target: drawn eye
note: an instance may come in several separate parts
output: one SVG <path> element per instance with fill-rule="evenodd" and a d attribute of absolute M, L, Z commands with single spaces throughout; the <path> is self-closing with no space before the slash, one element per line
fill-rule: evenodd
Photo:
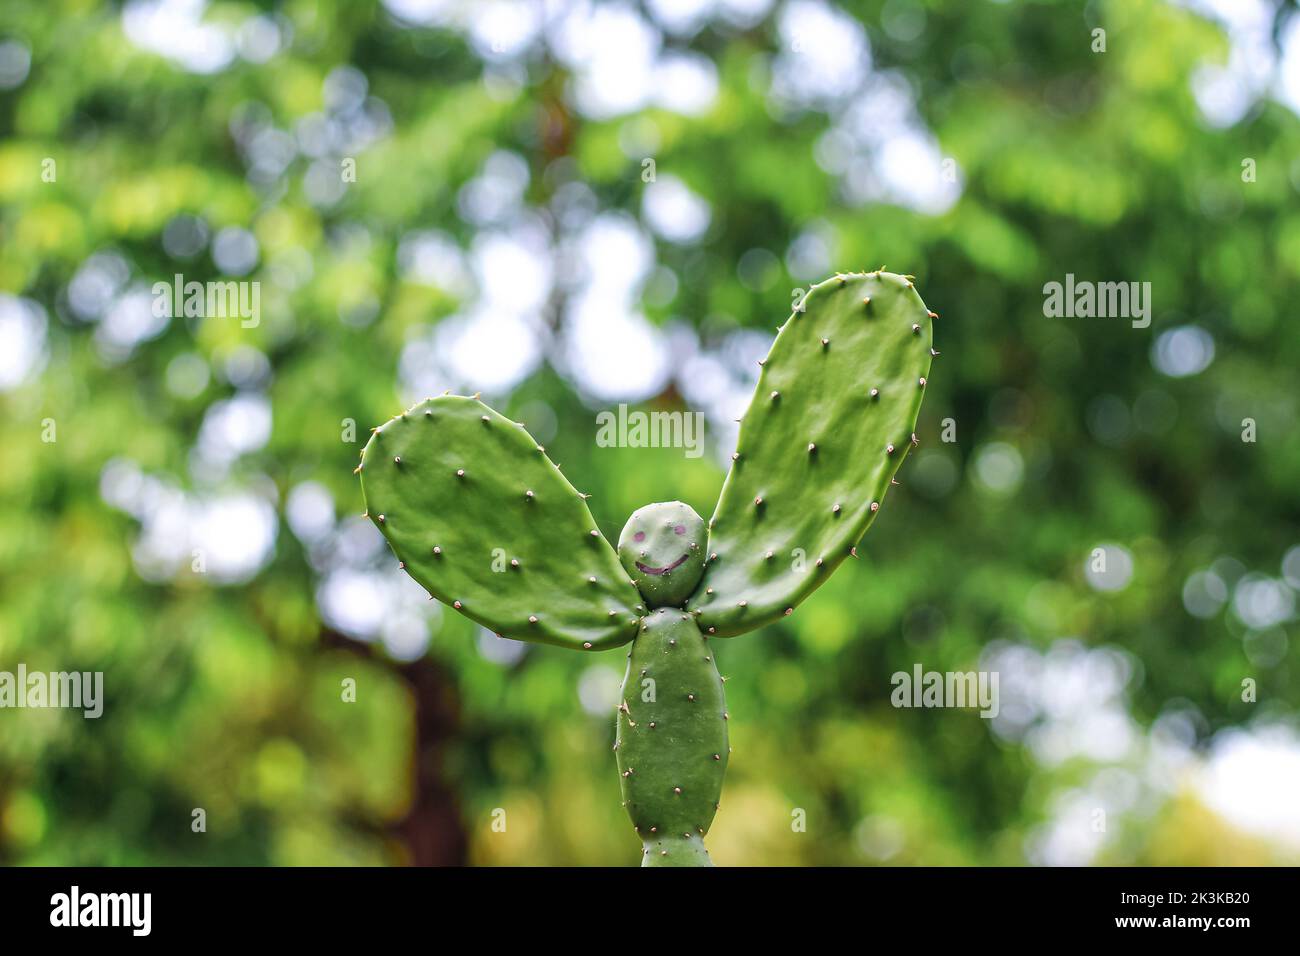
<path fill-rule="evenodd" d="M 678 525 L 673 528 L 675 534 L 679 535 L 683 535 L 686 529 L 685 529 L 684 525 Z"/>
<path fill-rule="evenodd" d="M 646 536 L 645 532 L 639 531 L 634 534 L 634 540 L 637 542 L 643 542 Z"/>

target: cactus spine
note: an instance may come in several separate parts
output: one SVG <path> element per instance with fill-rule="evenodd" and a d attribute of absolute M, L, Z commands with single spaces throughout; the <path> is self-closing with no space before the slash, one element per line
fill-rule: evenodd
<path fill-rule="evenodd" d="M 837 275 L 813 287 L 780 330 L 763 366 L 714 515 L 708 524 L 681 501 L 638 508 L 622 530 L 616 551 L 598 530 L 584 500 L 524 429 L 471 397 L 447 396 L 426 400 L 374 430 L 359 467 L 369 516 L 384 534 L 404 568 L 435 597 L 505 637 L 590 651 L 632 643 L 617 716 L 615 747 L 624 805 L 643 844 L 643 866 L 712 865 L 703 843 L 716 811 L 729 754 L 726 705 L 710 638 L 735 636 L 792 613 L 849 556 L 879 511 L 894 475 L 917 438 L 914 431 L 931 364 L 933 319 L 908 277 L 882 271 Z"/>

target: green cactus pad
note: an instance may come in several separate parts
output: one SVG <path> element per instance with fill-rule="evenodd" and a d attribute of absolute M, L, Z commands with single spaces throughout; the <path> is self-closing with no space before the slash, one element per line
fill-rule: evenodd
<path fill-rule="evenodd" d="M 726 711 L 722 680 L 718 673 L 711 648 L 689 614 L 677 609 L 662 608 L 647 615 L 630 651 L 617 718 L 616 748 L 624 805 L 643 844 L 643 866 L 687 866 L 712 865 L 702 842 L 717 809 L 729 754 Z"/>
<path fill-rule="evenodd" d="M 703 570 L 706 536 L 704 521 L 689 505 L 675 501 L 647 505 L 634 512 L 626 523 L 620 535 L 617 548 L 619 557 L 649 607 L 680 607 L 695 589 Z"/>
<path fill-rule="evenodd" d="M 705 634 L 727 637 L 743 633 L 787 614 L 826 580 L 850 554 L 881 507 L 892 478 L 911 446 L 931 362 L 933 317 L 907 277 L 883 272 L 839 275 L 814 286 L 780 330 L 762 367 L 756 391 L 741 425 L 736 452 L 710 525 L 709 555 L 701 584 L 687 604 Z"/>
<path fill-rule="evenodd" d="M 424 401 L 375 430 L 363 452 L 360 470 L 368 516 L 384 534 L 405 570 L 435 597 L 504 637 L 594 651 L 623 644 L 634 638 L 644 605 L 612 547 L 601 534 L 584 500 L 524 429 L 472 397 L 445 396 Z"/>

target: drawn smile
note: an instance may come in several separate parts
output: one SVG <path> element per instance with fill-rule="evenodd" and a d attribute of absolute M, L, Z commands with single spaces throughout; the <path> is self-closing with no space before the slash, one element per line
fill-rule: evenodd
<path fill-rule="evenodd" d="M 649 567 L 639 561 L 636 562 L 636 567 L 643 573 L 653 575 L 662 575 L 667 573 L 683 564 L 688 558 L 690 554 L 683 554 L 680 558 L 668 566 L 655 568 L 656 567 Z"/>

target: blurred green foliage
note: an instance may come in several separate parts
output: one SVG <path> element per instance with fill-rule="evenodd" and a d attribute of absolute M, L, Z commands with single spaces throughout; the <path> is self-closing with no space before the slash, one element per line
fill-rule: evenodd
<path fill-rule="evenodd" d="M 505 68 L 485 61 L 461 29 L 399 23 L 376 1 L 212 2 L 204 19 L 234 27 L 259 14 L 278 23 L 283 47 L 262 63 L 242 57 L 205 76 L 126 39 L 123 7 L 80 0 L 5 3 L 0 32 L 30 49 L 30 75 L 0 95 L 0 290 L 39 303 L 47 317 L 43 366 L 0 395 L 0 669 L 104 670 L 107 702 L 99 721 L 60 710 L 0 711 L 0 862 L 8 864 L 636 863 L 637 843 L 619 806 L 611 712 L 585 710 L 578 688 L 618 682 L 624 657 L 535 648 L 505 662 L 486 655 L 471 623 L 431 607 L 428 655 L 409 662 L 322 624 L 310 548 L 284 523 L 286 497 L 305 480 L 325 487 L 342 522 L 362 509 L 353 468 L 367 429 L 403 408 L 402 349 L 468 303 L 465 289 L 413 279 L 398 266 L 405 232 L 436 228 L 467 249 L 477 233 L 456 200 L 492 154 L 507 150 L 528 164 L 527 207 L 552 212 L 566 183 L 584 183 L 600 210 L 642 215 L 644 156 L 710 204 L 710 226 L 699 242 L 655 242 L 660 290 L 640 304 L 654 324 L 688 323 L 710 349 L 745 327 L 768 335 L 810 277 L 792 274 L 787 249 L 811 230 L 834 251 L 827 271 L 885 266 L 911 273 L 939 319 L 937 358 L 914 454 L 861 553 L 788 621 L 720 646 L 735 752 L 710 846 L 719 864 L 1006 864 L 1059 859 L 1042 842 L 1093 822 L 1061 817 L 1062 800 L 1124 782 L 1092 860 L 1123 863 L 1295 862 L 1296 846 L 1241 832 L 1206 807 L 1176 767 L 1152 764 L 1153 726 L 1170 713 L 1193 714 L 1194 754 L 1227 726 L 1295 720 L 1300 681 L 1280 623 L 1283 653 L 1251 659 L 1252 632 L 1225 608 L 1199 618 L 1184 608 L 1184 582 L 1216 562 L 1228 586 L 1252 571 L 1276 579 L 1283 555 L 1299 541 L 1298 337 L 1287 333 L 1285 306 L 1300 296 L 1300 118 L 1267 98 L 1226 129 L 1205 122 L 1190 87 L 1199 65 L 1226 61 L 1229 42 L 1215 23 L 1160 1 L 904 3 L 923 28 L 899 40 L 897 0 L 839 3 L 869 38 L 875 69 L 906 79 L 923 124 L 960 171 L 960 199 L 933 215 L 886 201 L 854 202 L 822 161 L 833 110 L 772 104 L 768 85 L 783 44 L 777 12 L 742 27 L 715 24 L 664 41 L 715 64 L 718 93 L 698 116 L 651 106 L 603 119 L 574 108 L 570 71 L 539 42 Z M 222 583 L 189 568 L 150 578 L 135 567 L 140 521 L 104 500 L 100 478 L 114 459 L 195 491 L 194 450 L 209 407 L 239 391 L 224 369 L 250 345 L 269 360 L 270 441 L 235 460 L 216 486 L 255 488 L 278 503 L 274 555 L 250 580 Z M 1048 652 L 1070 638 L 1081 651 L 1112 647 L 1131 672 L 1118 700 L 1128 725 L 1082 732 L 1133 738 L 1119 753 L 1041 760 L 1031 737 L 999 735 L 970 711 L 900 711 L 889 704 L 893 671 L 975 669 L 992 641 Z M 206 253 L 181 263 L 164 248 L 163 231 L 182 213 L 257 237 L 262 322 L 182 318 L 113 359 L 69 305 L 69 284 L 92 254 L 115 249 L 142 283 L 223 275 Z M 517 419 L 548 408 L 556 421 L 547 449 L 584 492 L 609 538 L 638 505 L 678 497 L 708 516 L 724 475 L 714 455 L 595 446 L 595 401 L 559 360 L 490 400 Z M 330 72 L 348 64 L 361 72 L 392 124 L 355 156 L 357 174 L 335 203 L 313 200 L 305 155 L 258 180 L 235 138 L 249 116 L 283 132 L 323 110 Z M 1069 273 L 1088 280 L 1150 281 L 1156 309 L 1149 330 L 1120 319 L 1045 319 L 1042 286 Z M 1158 335 L 1190 322 L 1212 336 L 1216 357 L 1200 374 L 1172 378 L 1152 364 Z M 1113 592 L 1091 586 L 1085 571 L 1094 548 L 1113 542 L 1133 558 L 1132 580 Z M 561 288 L 543 312 L 552 358 L 569 316 Z M 197 390 L 168 387 L 179 356 L 212 370 Z M 687 408 L 671 384 L 646 407 Z M 1258 702 L 1241 701 L 1242 678 L 1257 680 Z M 206 809 L 206 833 L 191 832 L 192 809 Z M 1240 440 L 1245 417 L 1257 421 L 1258 442 Z M 1106 53 L 1091 50 L 1096 26 L 1107 29 Z"/>

